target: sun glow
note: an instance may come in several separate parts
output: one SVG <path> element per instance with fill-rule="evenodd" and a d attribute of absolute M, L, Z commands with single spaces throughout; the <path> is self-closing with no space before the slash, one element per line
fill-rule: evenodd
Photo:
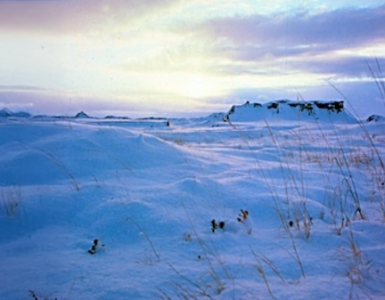
<path fill-rule="evenodd" d="M 180 91 L 186 95 L 186 96 L 196 98 L 201 98 L 206 97 L 215 93 L 215 86 L 213 86 L 213 83 L 211 79 L 207 76 L 196 74 L 191 74 L 193 75 L 188 75 L 184 76 L 184 80 L 182 77 L 181 83 L 182 91 Z"/>

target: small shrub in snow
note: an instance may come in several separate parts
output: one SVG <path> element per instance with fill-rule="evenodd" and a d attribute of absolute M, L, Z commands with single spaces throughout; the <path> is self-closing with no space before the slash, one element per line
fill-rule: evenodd
<path fill-rule="evenodd" d="M 235 221 L 218 221 L 214 219 L 210 222 L 212 227 L 211 229 L 213 233 L 218 229 L 220 229 L 232 232 L 237 232 L 238 230 L 237 226 Z M 252 234 L 252 222 L 250 217 L 249 216 L 249 212 L 246 210 L 242 210 L 241 208 L 241 213 L 237 218 L 238 223 L 241 223 L 245 227 L 248 234 Z"/>
<path fill-rule="evenodd" d="M 211 222 L 212 226 L 212 232 L 214 233 L 216 229 L 224 229 L 224 228 L 226 224 L 224 221 L 221 221 L 217 222 L 214 218 Z"/>
<path fill-rule="evenodd" d="M 247 210 L 245 210 L 245 211 L 241 209 L 241 212 L 238 218 L 236 219 L 240 222 L 243 222 L 241 221 L 246 220 L 249 214 Z"/>
<path fill-rule="evenodd" d="M 302 221 L 303 225 L 304 233 L 305 231 L 305 237 L 309 239 L 310 235 L 311 231 L 310 232 L 311 227 L 313 224 L 313 217 L 309 217 L 308 220 L 305 216 Z M 295 222 L 291 220 L 288 221 L 289 228 L 293 228 L 295 224 L 297 229 L 299 231 L 300 231 L 302 227 L 301 226 L 301 220 L 296 216 Z"/>
<path fill-rule="evenodd" d="M 103 244 L 100 245 L 100 243 L 98 239 L 94 239 L 93 244 L 90 250 L 88 250 L 88 254 L 89 253 L 92 255 L 94 255 L 97 251 L 99 247 L 99 245 L 102 247 L 106 246 Z"/>
<path fill-rule="evenodd" d="M 192 237 L 191 233 L 187 232 L 186 231 L 183 235 L 183 240 L 187 242 L 188 242 L 192 241 Z"/>
<path fill-rule="evenodd" d="M 94 243 L 91 248 L 92 249 L 88 250 L 88 254 L 89 253 L 93 255 L 96 253 L 99 241 L 97 240 L 99 239 L 94 239 Z"/>
<path fill-rule="evenodd" d="M 238 218 L 237 217 L 237 221 L 242 223 L 245 227 L 247 231 L 247 234 L 251 234 L 252 232 L 252 221 L 247 210 L 242 210 L 241 208 L 241 212 Z"/>

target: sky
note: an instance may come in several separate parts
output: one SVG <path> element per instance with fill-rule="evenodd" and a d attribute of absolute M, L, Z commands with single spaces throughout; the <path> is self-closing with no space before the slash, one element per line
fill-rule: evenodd
<path fill-rule="evenodd" d="M 196 116 L 213 112 L 227 112 L 233 104 L 242 104 L 246 101 L 264 103 L 279 99 L 304 100 L 347 100 L 346 108 L 364 117 L 374 114 L 385 114 L 385 100 L 377 81 L 383 81 L 385 76 L 385 1 L 379 0 L 285 0 L 82 0 L 8 1 L 0 0 L 0 106 L 15 111 L 23 110 L 36 114 L 74 114 L 82 109 L 90 115 L 103 116 L 111 114 L 135 117 L 156 116 Z"/>

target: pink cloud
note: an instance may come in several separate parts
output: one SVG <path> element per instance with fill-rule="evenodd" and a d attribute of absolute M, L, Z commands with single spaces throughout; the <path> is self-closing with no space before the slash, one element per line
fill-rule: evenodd
<path fill-rule="evenodd" d="M 165 7 L 176 1 L 174 0 L 112 0 L 108 1 L 104 0 L 58 0 L 54 1 L 0 1 L 0 31 L 18 31 L 31 33 L 38 32 L 55 34 L 70 33 L 101 27 L 107 22 L 112 22 L 127 21 L 142 17 L 147 14 Z"/>

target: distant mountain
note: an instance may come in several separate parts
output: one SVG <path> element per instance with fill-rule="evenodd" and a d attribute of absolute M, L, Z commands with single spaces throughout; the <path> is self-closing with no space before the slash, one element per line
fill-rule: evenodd
<path fill-rule="evenodd" d="M 292 120 L 296 121 L 300 120 L 339 121 L 351 123 L 351 122 L 355 123 L 356 119 L 344 110 L 344 101 L 331 101 L 327 102 L 315 101 L 302 101 L 280 100 L 263 104 L 246 102 L 245 104 L 237 106 L 235 104 L 226 115 L 223 120 L 233 122 L 268 120 Z"/>
<path fill-rule="evenodd" d="M 83 118 L 90 118 L 84 111 L 80 111 L 82 112 L 77 113 L 74 118 L 78 118 L 76 119 Z"/>
<path fill-rule="evenodd" d="M 16 117 L 17 118 L 28 118 L 32 116 L 28 113 L 24 112 L 17 112 L 15 113 L 6 108 L 2 108 L 4 109 L 0 110 L 0 118 Z"/>
<path fill-rule="evenodd" d="M 13 113 L 6 108 L 2 108 L 4 109 L 0 110 L 0 117 L 4 118 L 7 117 L 11 116 Z"/>
<path fill-rule="evenodd" d="M 129 120 L 130 118 L 126 116 L 119 116 L 109 115 L 103 118 L 106 119 L 110 119 L 125 120 Z"/>

